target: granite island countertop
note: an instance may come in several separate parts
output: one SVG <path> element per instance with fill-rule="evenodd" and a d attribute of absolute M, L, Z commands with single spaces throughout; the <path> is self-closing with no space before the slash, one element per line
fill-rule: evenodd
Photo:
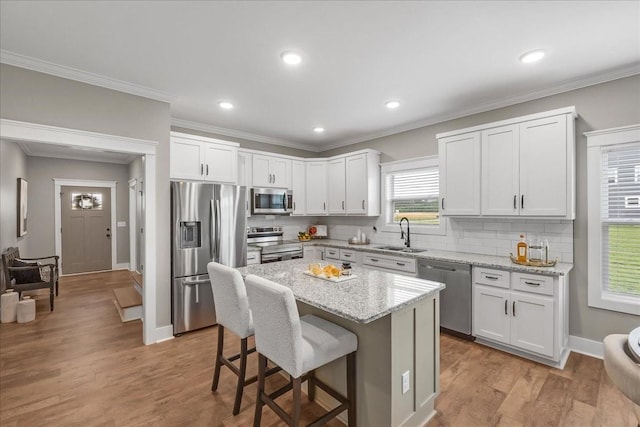
<path fill-rule="evenodd" d="M 365 245 L 354 245 L 342 240 L 326 239 L 317 239 L 307 242 L 303 242 L 303 245 L 310 245 L 348 249 L 367 252 L 419 259 L 430 259 L 444 261 L 457 262 L 469 264 L 480 267 L 494 268 L 533 274 L 539 274 L 553 276 L 562 276 L 568 274 L 573 268 L 573 264 L 567 263 L 558 263 L 552 267 L 537 267 L 525 266 L 513 263 L 508 256 L 495 256 L 460 252 L 428 249 L 423 252 L 409 253 L 379 249 L 378 246 L 385 246 L 384 244 L 376 243 Z"/>
<path fill-rule="evenodd" d="M 356 277 L 347 281 L 336 283 L 303 274 L 308 268 L 309 260 L 291 260 L 273 263 L 253 265 L 237 268 L 243 277 L 253 274 L 291 288 L 296 300 L 357 323 L 369 323 L 431 296 L 445 288 L 445 284 L 387 272 L 354 266 L 351 271 Z"/>

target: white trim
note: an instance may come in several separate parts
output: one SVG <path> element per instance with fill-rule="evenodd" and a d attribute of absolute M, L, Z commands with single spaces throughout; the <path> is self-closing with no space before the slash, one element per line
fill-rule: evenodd
<path fill-rule="evenodd" d="M 382 162 L 380 171 L 381 191 L 381 211 L 383 225 L 378 227 L 380 232 L 387 233 L 398 233 L 398 224 L 386 222 L 391 216 L 391 207 L 387 199 L 387 174 L 394 172 L 425 168 L 436 167 L 439 165 L 439 159 L 437 155 L 401 160 L 383 163 Z M 411 234 L 437 235 L 446 235 L 446 217 L 440 215 L 440 222 L 439 226 L 415 224 L 411 226 Z"/>
<path fill-rule="evenodd" d="M 117 181 L 85 180 L 53 178 L 54 184 L 54 230 L 55 252 L 59 256 L 60 268 L 60 274 L 64 276 L 63 264 L 63 257 L 61 245 L 62 235 L 62 228 L 61 223 L 62 209 L 60 193 L 63 186 L 86 187 L 91 187 L 110 188 L 110 192 L 111 218 L 110 223 L 111 231 L 111 266 L 112 270 L 117 269 L 117 231 L 116 204 L 117 196 L 116 187 Z"/>
<path fill-rule="evenodd" d="M 129 218 L 129 243 L 130 241 L 129 250 L 129 269 L 133 271 L 137 271 L 137 257 L 136 259 L 137 252 L 136 241 L 137 225 L 137 190 L 136 188 L 138 179 L 134 178 L 128 181 L 128 192 L 129 210 L 128 214 Z"/>
<path fill-rule="evenodd" d="M 40 72 L 101 87 L 152 99 L 169 103 L 175 99 L 175 96 L 165 92 L 101 75 L 54 63 L 4 50 L 0 50 L 0 62 L 10 65 Z"/>
<path fill-rule="evenodd" d="M 171 325 L 170 325 L 162 327 L 156 328 L 155 333 L 155 343 L 158 343 L 170 340 L 175 338 L 173 334 L 173 326 Z"/>
<path fill-rule="evenodd" d="M 569 335 L 569 348 L 574 352 L 587 355 L 596 358 L 603 359 L 603 342 L 599 341 L 595 341 L 580 337 Z"/>
<path fill-rule="evenodd" d="M 195 122 L 175 118 L 171 118 L 171 126 L 205 132 L 252 141 L 281 146 L 313 152 L 320 152 L 329 150 L 324 146 L 318 146 L 274 138 L 246 132 Z"/>
<path fill-rule="evenodd" d="M 129 268 L 130 264 L 127 262 L 123 263 L 117 263 L 115 266 L 114 270 L 129 270 Z"/>
<path fill-rule="evenodd" d="M 172 325 L 157 327 L 156 304 L 156 280 L 157 254 L 155 232 L 156 223 L 155 219 L 156 209 L 156 164 L 155 155 L 157 142 L 82 131 L 71 129 L 10 120 L 0 119 L 0 138 L 21 141 L 29 141 L 47 144 L 63 144 L 78 147 L 92 146 L 102 148 L 108 147 L 111 151 L 131 153 L 143 155 L 146 208 L 144 212 L 144 222 L 148 230 L 154 230 L 144 234 L 145 257 L 144 258 L 145 272 L 143 276 L 143 299 L 144 303 L 143 312 L 143 342 L 147 345 L 166 338 L 167 331 L 173 331 Z"/>
<path fill-rule="evenodd" d="M 602 147 L 636 142 L 640 141 L 640 124 L 585 133 L 587 140 L 587 180 L 588 198 L 587 202 L 588 212 L 588 248 L 588 306 L 631 314 L 640 315 L 640 297 L 621 295 L 606 291 L 602 287 L 602 231 L 601 198 Z"/>

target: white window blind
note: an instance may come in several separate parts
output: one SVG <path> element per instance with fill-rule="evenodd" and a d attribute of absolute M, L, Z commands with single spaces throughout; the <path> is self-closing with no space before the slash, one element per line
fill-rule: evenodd
<path fill-rule="evenodd" d="M 392 217 L 392 221 L 397 222 L 405 215 L 411 222 L 417 224 L 430 224 L 435 225 L 439 224 L 439 208 L 438 204 L 439 196 L 439 171 L 438 166 L 418 169 L 392 172 L 388 174 L 388 199 L 391 203 Z"/>
<path fill-rule="evenodd" d="M 640 295 L 640 182 L 637 178 L 637 172 L 640 168 L 640 144 L 634 144 L 612 145 L 602 148 L 602 162 L 600 198 L 600 204 L 602 235 L 601 245 L 602 255 L 602 291 L 615 294 L 626 295 Z"/>

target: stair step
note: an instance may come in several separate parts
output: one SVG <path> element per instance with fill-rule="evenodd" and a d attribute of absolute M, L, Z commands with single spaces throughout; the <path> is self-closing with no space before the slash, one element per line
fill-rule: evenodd
<path fill-rule="evenodd" d="M 119 288 L 113 290 L 116 300 L 119 306 L 124 309 L 128 308 L 142 305 L 142 297 L 138 291 L 133 287 L 128 287 L 126 288 Z"/>

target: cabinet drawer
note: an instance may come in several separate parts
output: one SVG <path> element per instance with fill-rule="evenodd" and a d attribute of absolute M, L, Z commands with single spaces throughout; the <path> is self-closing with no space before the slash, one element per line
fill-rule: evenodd
<path fill-rule="evenodd" d="M 366 254 L 363 258 L 363 264 L 374 267 L 387 270 L 394 270 L 414 275 L 416 271 L 416 260 L 402 257 L 392 257 L 372 255 Z"/>
<path fill-rule="evenodd" d="M 326 259 L 330 259 L 339 260 L 340 258 L 340 250 L 337 248 L 326 248 L 325 251 L 325 257 Z"/>
<path fill-rule="evenodd" d="M 343 261 L 352 262 L 352 263 L 356 262 L 356 251 L 354 250 L 344 249 L 340 249 L 340 259 Z"/>
<path fill-rule="evenodd" d="M 474 268 L 474 281 L 475 283 L 498 287 L 503 288 L 510 288 L 510 272 L 501 270 L 490 269 L 484 268 Z"/>
<path fill-rule="evenodd" d="M 261 262 L 261 255 L 260 251 L 249 251 L 247 254 L 247 265 L 260 264 Z"/>
<path fill-rule="evenodd" d="M 512 273 L 512 289 L 546 295 L 554 295 L 554 281 L 553 277 L 549 276 L 535 275 L 523 273 Z"/>

